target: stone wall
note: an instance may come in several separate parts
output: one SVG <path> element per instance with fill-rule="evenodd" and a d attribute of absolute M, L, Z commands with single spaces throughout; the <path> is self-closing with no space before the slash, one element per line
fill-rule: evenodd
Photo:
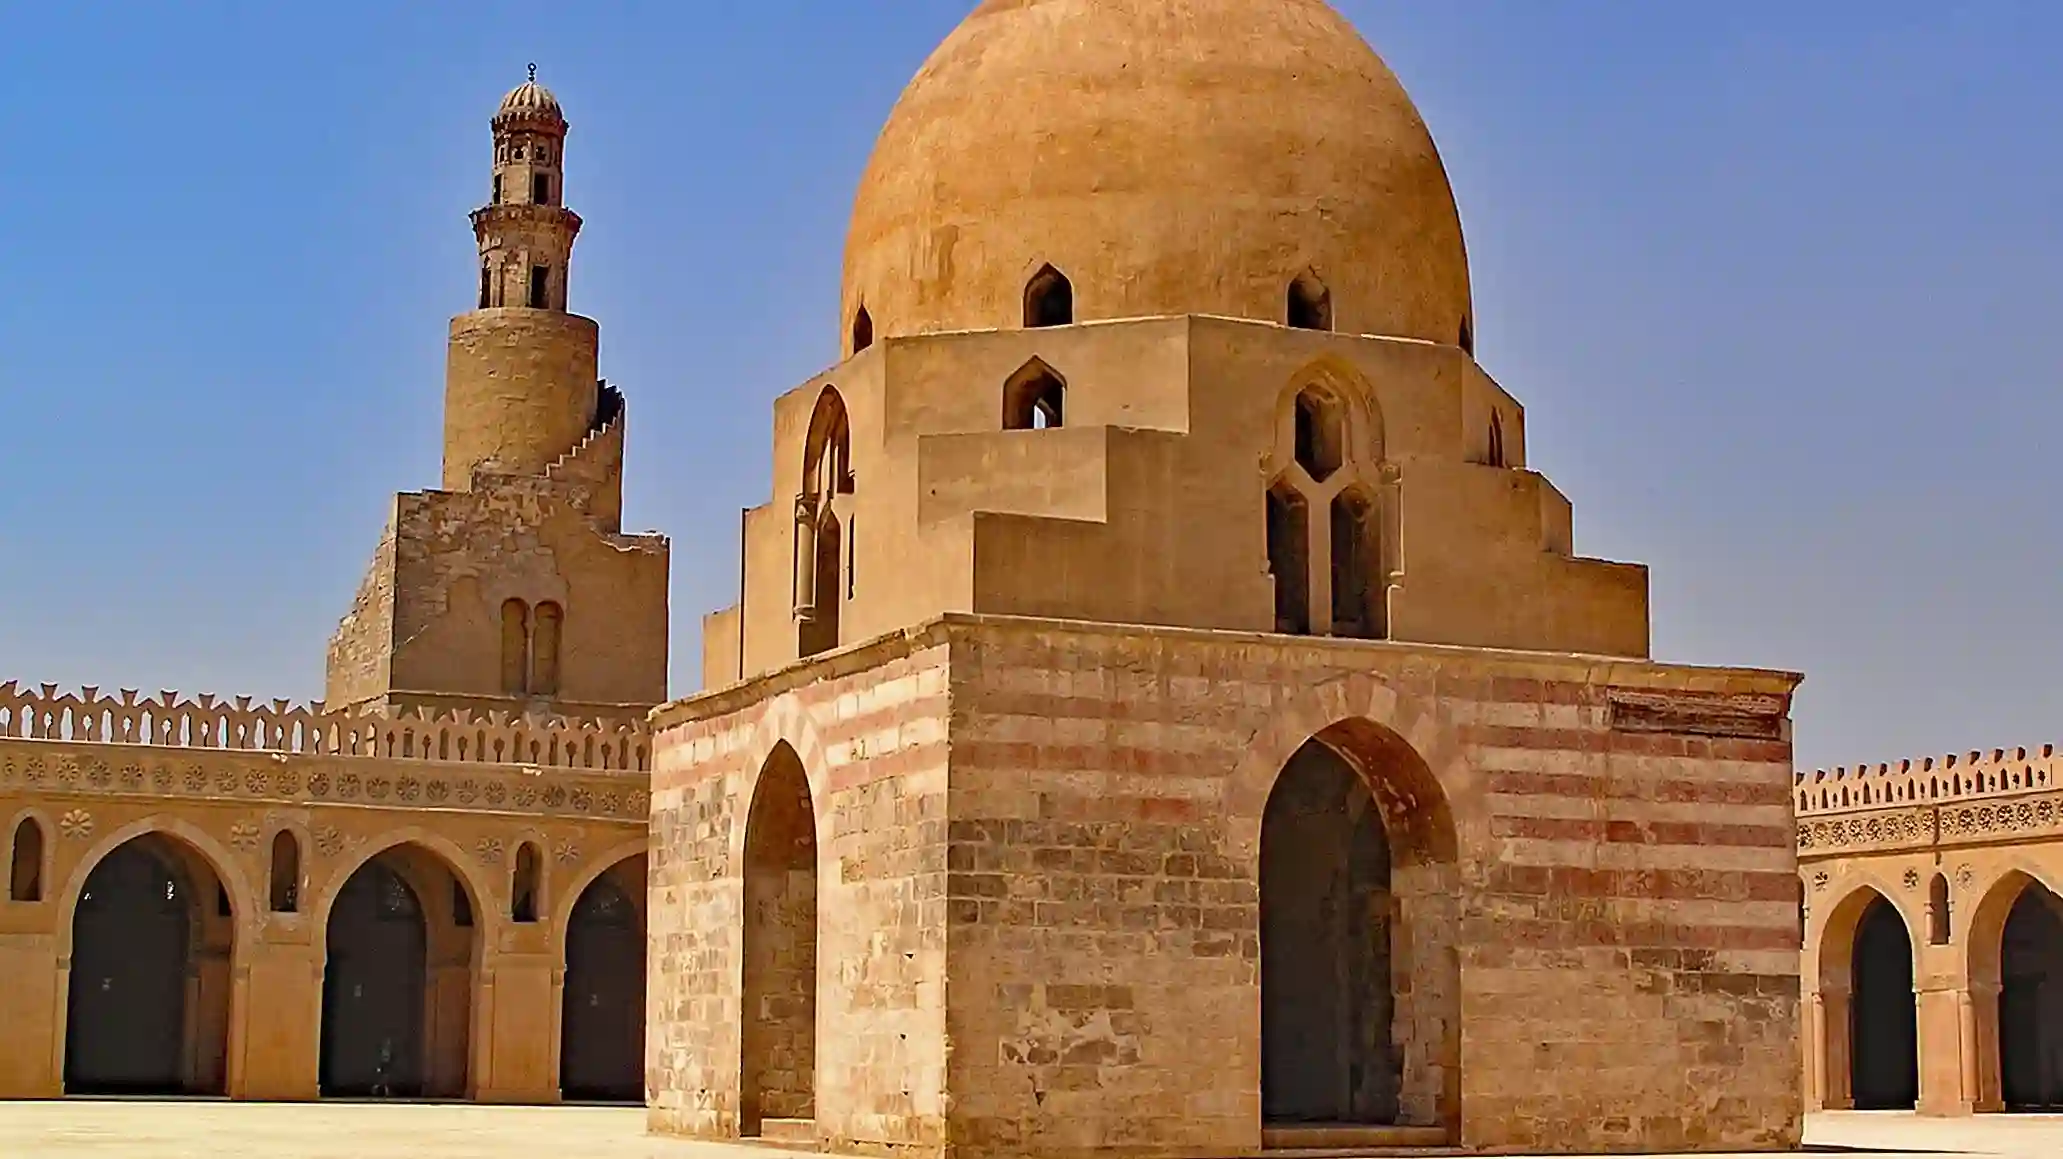
<path fill-rule="evenodd" d="M 653 1095 L 649 1120 L 656 1131 L 705 1137 L 735 1137 L 746 1127 L 742 1102 L 746 820 L 761 772 L 773 761 L 798 760 L 806 776 L 816 838 L 816 1041 L 812 1097 L 817 1134 L 835 1148 L 938 1151 L 945 1139 L 945 647 L 912 648 L 882 663 L 874 655 L 827 660 L 766 698 L 674 727 L 665 764 L 654 768 L 652 817 L 652 937 L 648 987 Z"/>
<path fill-rule="evenodd" d="M 671 940 L 652 965 L 661 1058 L 655 1128 L 710 1137 L 734 1132 L 738 819 L 755 771 L 782 742 L 794 747 L 813 787 L 830 787 L 828 842 L 853 847 L 840 787 L 866 781 L 882 799 L 864 838 L 928 867 L 897 895 L 881 863 L 829 848 L 823 855 L 819 1132 L 833 1147 L 888 1143 L 971 1154 L 1242 1154 L 1260 1147 L 1262 1069 L 1260 851 L 1263 812 L 1279 770 L 1317 736 L 1367 777 L 1394 852 L 1393 1019 L 1402 1121 L 1437 1124 L 1470 1149 L 1562 1150 L 1786 1149 L 1799 1139 L 1797 941 L 1787 674 L 1258 635 L 956 617 L 658 711 L 655 720 L 655 927 Z M 918 1111 L 877 1135 L 852 1129 L 899 1089 Z M 853 990 L 852 979 L 895 970 L 901 1003 Z M 911 736 L 928 737 L 922 772 L 885 773 L 883 759 L 911 761 Z M 944 862 L 942 928 L 925 919 Z"/>

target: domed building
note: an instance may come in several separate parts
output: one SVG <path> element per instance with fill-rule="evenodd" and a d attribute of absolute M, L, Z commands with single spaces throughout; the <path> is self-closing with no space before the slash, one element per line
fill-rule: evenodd
<path fill-rule="evenodd" d="M 937 1155 L 1239 1155 L 1271 1149 L 1418 1145 L 1549 1151 L 1785 1149 L 1800 1139 L 1796 869 L 1789 810 L 1791 673 L 1652 663 L 1645 568 L 1574 555 L 1570 502 L 1527 463 L 1524 408 L 1477 364 L 1466 251 L 1453 195 L 1429 130 L 1394 76 L 1347 22 L 1320 0 L 985 0 L 934 53 L 892 111 L 859 187 L 846 249 L 839 364 L 774 403 L 772 501 L 745 514 L 739 602 L 705 619 L 704 692 L 654 713 L 649 1075 L 655 1130 Z"/>

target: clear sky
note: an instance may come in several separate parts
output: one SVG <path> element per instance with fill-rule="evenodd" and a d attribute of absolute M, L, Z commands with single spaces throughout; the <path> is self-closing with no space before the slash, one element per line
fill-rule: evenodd
<path fill-rule="evenodd" d="M 871 141 L 900 89 L 970 0 L 278 5 L 12 4 L 0 38 L 0 679 L 318 697 L 324 645 L 365 568 L 393 491 L 436 485 L 446 318 L 469 307 L 475 267 L 467 215 L 487 194 L 489 114 L 532 59 L 569 110 L 568 200 L 587 220 L 575 259 L 573 307 L 603 323 L 603 372 L 632 402 L 626 525 L 673 536 L 674 691 L 696 686 L 700 614 L 735 597 L 738 508 L 767 499 L 769 400 L 834 360 L 843 223 Z M 1660 659 L 1799 668 L 1798 760 L 1810 766 L 2063 739 L 2063 617 L 2055 598 L 2063 550 L 2048 451 L 2063 420 L 2063 162 L 2058 161 L 2063 5 L 2047 0 L 1410 0 L 1341 3 L 1417 98 L 1450 167 L 1471 245 L 1481 361 L 1528 407 L 1531 459 L 1576 503 L 1578 551 L 1652 565 L 1655 653 Z"/>

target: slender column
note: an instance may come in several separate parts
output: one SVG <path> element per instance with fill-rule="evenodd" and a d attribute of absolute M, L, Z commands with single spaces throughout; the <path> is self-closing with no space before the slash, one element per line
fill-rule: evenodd
<path fill-rule="evenodd" d="M 1844 1110 L 1853 1108 L 1850 1023 L 1851 995 L 1845 988 L 1821 991 L 1823 1007 L 1823 1109 Z"/>
<path fill-rule="evenodd" d="M 1971 1010 L 1971 1031 L 1974 1042 L 1971 1055 L 1977 1078 L 1974 1110 L 1979 1113 L 2004 1111 L 2000 1055 L 1998 1012 L 1999 987 L 1994 983 L 1972 982 L 1969 991 Z"/>

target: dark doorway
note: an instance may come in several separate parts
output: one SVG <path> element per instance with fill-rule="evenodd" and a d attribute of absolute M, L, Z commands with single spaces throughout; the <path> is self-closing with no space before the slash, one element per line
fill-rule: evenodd
<path fill-rule="evenodd" d="M 1357 771 L 1328 745 L 1313 739 L 1287 763 L 1266 805 L 1261 838 L 1260 899 L 1263 1121 L 1271 1123 L 1396 1123 L 1402 1066 L 1392 1033 L 1390 850 L 1373 798 Z"/>
<path fill-rule="evenodd" d="M 575 904 L 568 924 L 561 1048 L 561 1092 L 569 1100 L 642 1102 L 644 1097 L 643 1050 L 644 1010 L 644 933 L 631 889 L 642 889 L 644 859 L 636 857 L 634 864 L 612 870 L 589 885 Z"/>
<path fill-rule="evenodd" d="M 1852 1093 L 1857 1109 L 1913 1109 L 1918 1098 L 1917 1026 L 1911 938 L 1901 915 L 1892 904 L 1880 897 L 1870 903 L 1857 928 L 1852 961 Z"/>
<path fill-rule="evenodd" d="M 357 870 L 343 887 L 330 913 L 326 938 L 320 1083 L 323 1096 L 368 1097 L 413 1097 L 423 1094 L 422 1044 L 425 1005 L 426 931 L 420 899 L 401 874 L 376 859 Z"/>
<path fill-rule="evenodd" d="M 458 1098 L 467 1097 L 477 928 L 473 915 L 485 912 L 444 860 L 423 847 L 406 845 L 386 850 L 359 867 L 338 894 L 327 920 L 320 1062 L 321 1094 L 333 1097 L 408 1098 Z"/>
<path fill-rule="evenodd" d="M 744 854 L 743 991 L 741 1132 L 752 1137 L 763 1133 L 765 1120 L 812 1120 L 814 1116 L 817 913 L 816 843 L 811 798 L 803 767 L 793 750 L 781 744 L 764 767 L 748 814 Z"/>
<path fill-rule="evenodd" d="M 89 874 L 74 914 L 64 1073 L 67 1094 L 175 1095 L 221 1093 L 227 1049 L 229 957 L 234 920 L 217 912 L 218 881 L 198 856 L 155 833 L 129 842 L 108 854 Z"/>
<path fill-rule="evenodd" d="M 1999 1015 L 2002 1096 L 2008 1108 L 2053 1110 L 2063 1106 L 2063 920 L 2057 913 L 2063 901 L 2038 884 L 2028 884 L 2015 902 L 2004 927 L 2001 951 L 2001 983 Z"/>

